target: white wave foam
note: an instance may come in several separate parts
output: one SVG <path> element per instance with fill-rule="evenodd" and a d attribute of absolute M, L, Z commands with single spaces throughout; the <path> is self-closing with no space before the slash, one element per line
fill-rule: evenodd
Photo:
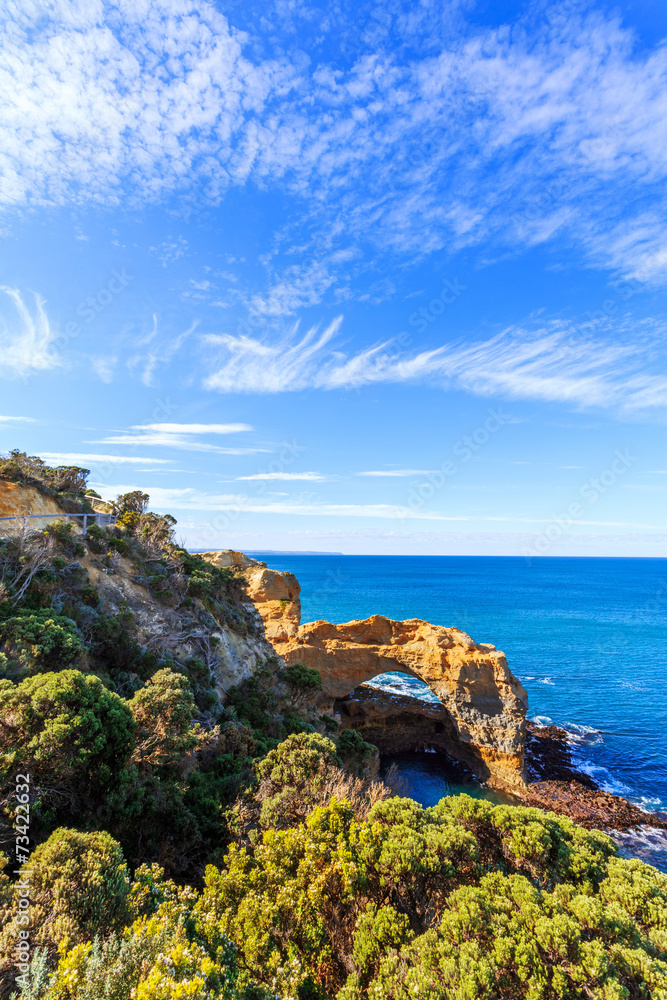
<path fill-rule="evenodd" d="M 555 686 L 555 682 L 552 681 L 550 677 L 544 677 L 546 678 L 542 678 L 538 679 L 538 683 L 540 683 L 551 686 Z"/>
<path fill-rule="evenodd" d="M 646 808 L 649 811 L 659 810 L 665 807 L 661 798 L 650 798 L 642 795 L 636 802 L 641 803 L 640 807 Z M 650 809 L 651 805 L 654 809 Z"/>
<path fill-rule="evenodd" d="M 600 765 L 596 765 L 589 761 L 576 761 L 578 768 L 594 780 L 602 790 L 615 795 L 625 795 L 632 790 L 628 785 L 617 779 L 604 767 Z"/>
<path fill-rule="evenodd" d="M 428 687 L 420 681 L 392 673 L 385 673 L 377 676 L 366 684 L 371 687 L 399 695 L 408 695 L 429 702 L 438 703 L 438 699 Z"/>
<path fill-rule="evenodd" d="M 575 744 L 596 745 L 604 742 L 602 731 L 594 727 L 580 724 L 565 722 L 560 726 L 567 734 L 569 744 Z"/>
<path fill-rule="evenodd" d="M 552 725 L 553 721 L 550 717 L 546 716 L 534 716 L 530 721 L 535 725 L 539 727 L 546 727 Z"/>
<path fill-rule="evenodd" d="M 528 681 L 528 682 L 537 680 L 536 679 L 536 677 L 532 676 L 524 676 L 523 679 L 524 681 Z"/>
<path fill-rule="evenodd" d="M 617 844 L 621 855 L 627 857 L 637 857 L 648 864 L 657 864 L 661 868 L 660 859 L 667 857 L 667 830 L 648 826 L 640 826 L 631 830 L 623 831 L 611 830 L 607 831 Z"/>

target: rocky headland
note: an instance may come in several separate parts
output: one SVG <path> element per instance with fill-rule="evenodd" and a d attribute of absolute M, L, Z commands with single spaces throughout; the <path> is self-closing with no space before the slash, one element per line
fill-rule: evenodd
<path fill-rule="evenodd" d="M 438 751 L 465 768 L 471 776 L 527 805 L 566 815 L 584 827 L 621 831 L 638 826 L 667 827 L 667 816 L 643 811 L 622 798 L 603 791 L 573 763 L 567 733 L 555 726 L 538 727 L 526 720 L 528 701 L 526 691 L 508 667 L 504 654 L 488 643 L 477 643 L 460 629 L 437 626 L 418 619 L 395 621 L 379 615 L 338 625 L 323 621 L 301 624 L 300 586 L 294 575 L 269 569 L 264 564 L 234 551 L 204 553 L 202 557 L 217 566 L 236 566 L 246 581 L 248 595 L 261 617 L 267 639 L 286 665 L 300 663 L 319 672 L 323 684 L 314 701 L 319 710 L 334 715 L 341 729 L 352 728 L 386 755 L 412 750 Z M 425 681 L 440 703 L 388 692 L 368 684 L 377 674 L 397 670 Z"/>

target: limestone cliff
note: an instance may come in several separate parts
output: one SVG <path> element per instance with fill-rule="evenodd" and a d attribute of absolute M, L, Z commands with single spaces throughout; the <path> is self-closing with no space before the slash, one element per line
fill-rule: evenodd
<path fill-rule="evenodd" d="M 32 486 L 25 486 L 19 483 L 0 478 L 0 518 L 31 515 L 53 515 L 53 521 L 67 512 L 64 507 Z M 9 521 L 0 521 L 0 533 L 5 535 L 16 530 L 16 523 Z M 38 522 L 41 528 L 50 522 L 48 516 Z"/>
<path fill-rule="evenodd" d="M 234 567 L 240 569 L 246 582 L 248 595 L 258 611 L 264 624 L 266 638 L 274 644 L 285 642 L 297 634 L 300 622 L 301 611 L 299 582 L 292 574 L 268 569 L 264 563 L 232 550 L 201 553 L 201 558 L 221 568 Z"/>
<path fill-rule="evenodd" d="M 216 620 L 196 598 L 189 609 L 182 606 L 169 607 L 155 597 L 150 588 L 142 584 L 131 561 L 116 554 L 113 561 L 114 567 L 112 572 L 93 556 L 84 557 L 76 564 L 87 572 L 89 581 L 98 590 L 105 613 L 116 615 L 121 608 L 126 608 L 134 614 L 137 640 L 148 649 L 156 651 L 168 650 L 181 660 L 196 656 L 204 659 L 211 672 L 211 685 L 224 703 L 227 691 L 251 676 L 276 653 L 260 632 L 255 635 L 242 632 L 227 623 Z M 178 590 L 184 582 L 175 577 L 172 582 Z"/>
<path fill-rule="evenodd" d="M 293 574 L 279 573 L 252 559 L 243 569 L 249 594 L 263 620 L 267 637 L 287 665 L 299 663 L 319 671 L 323 688 L 317 699 L 320 711 L 340 714 L 342 724 L 361 728 L 366 738 L 382 747 L 388 742 L 388 730 L 405 727 L 408 715 L 412 720 L 412 746 L 435 746 L 467 765 L 476 776 L 498 787 L 512 788 L 523 787 L 527 700 L 525 689 L 509 670 L 504 654 L 490 644 L 478 644 L 458 629 L 436 626 L 421 620 L 394 621 L 377 614 L 366 620 L 337 625 L 322 621 L 300 625 L 300 587 Z M 360 685 L 386 671 L 401 671 L 424 681 L 439 699 L 441 705 L 428 708 L 418 733 L 414 730 L 415 707 L 385 703 L 378 694 L 357 698 L 358 708 L 351 707 L 349 695 Z M 231 559 L 230 553 L 206 553 L 203 557 L 214 563 L 214 558 Z"/>

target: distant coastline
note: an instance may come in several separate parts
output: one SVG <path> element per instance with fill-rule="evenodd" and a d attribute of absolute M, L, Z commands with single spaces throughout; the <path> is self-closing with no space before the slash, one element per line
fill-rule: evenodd
<path fill-rule="evenodd" d="M 335 551 L 331 552 L 327 551 L 291 550 L 278 550 L 264 549 L 258 550 L 244 549 L 244 554 L 254 557 L 259 555 L 296 556 L 343 556 L 344 553 Z M 210 551 L 209 549 L 201 548 L 187 549 L 193 554 L 198 554 Z"/>

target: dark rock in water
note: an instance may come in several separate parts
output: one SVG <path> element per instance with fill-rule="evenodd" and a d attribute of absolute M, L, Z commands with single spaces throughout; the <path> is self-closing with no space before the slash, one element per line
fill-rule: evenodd
<path fill-rule="evenodd" d="M 645 812 L 624 799 L 596 788 L 588 787 L 579 780 L 566 781 L 550 780 L 535 783 L 528 786 L 526 793 L 522 797 L 524 804 L 566 815 L 578 824 L 589 829 L 622 830 L 642 825 L 667 829 L 667 822 L 657 814 Z"/>
<path fill-rule="evenodd" d="M 529 721 L 527 725 L 526 744 L 526 770 L 529 783 L 549 780 L 562 781 L 576 781 L 591 789 L 598 789 L 597 784 L 587 775 L 577 770 L 573 764 L 566 731 L 556 726 L 539 727 Z"/>

